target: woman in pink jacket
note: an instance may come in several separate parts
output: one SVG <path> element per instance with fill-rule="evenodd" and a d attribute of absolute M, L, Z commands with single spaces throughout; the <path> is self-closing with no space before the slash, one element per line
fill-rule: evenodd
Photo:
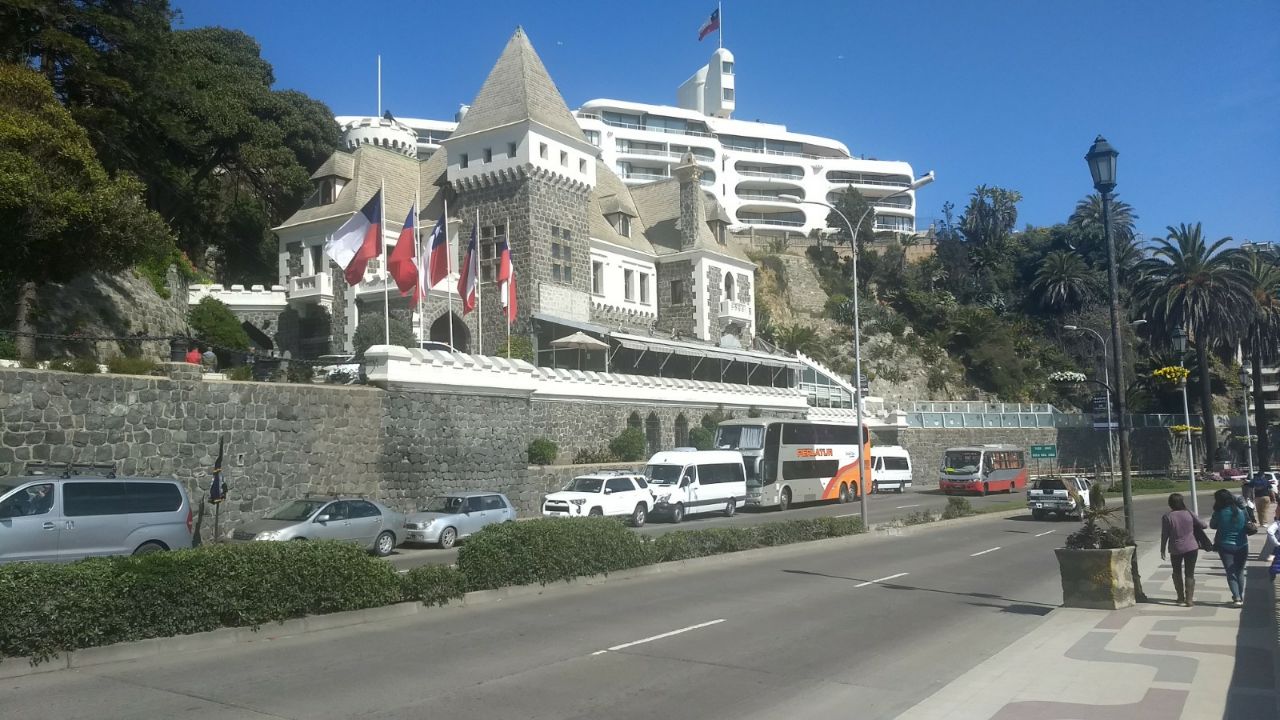
<path fill-rule="evenodd" d="M 1162 532 L 1160 549 L 1162 560 L 1166 558 L 1166 552 L 1172 556 L 1173 581 L 1177 596 L 1177 602 L 1188 607 L 1193 606 L 1195 584 L 1194 573 L 1200 547 L 1196 532 L 1197 528 L 1202 534 L 1206 527 L 1205 522 L 1187 509 L 1183 496 L 1177 492 L 1168 497 L 1169 512 L 1162 517 Z"/>

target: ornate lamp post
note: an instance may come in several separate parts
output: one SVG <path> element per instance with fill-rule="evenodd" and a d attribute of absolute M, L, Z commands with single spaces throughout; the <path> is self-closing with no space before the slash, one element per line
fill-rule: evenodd
<path fill-rule="evenodd" d="M 1186 428 L 1186 436 L 1189 468 L 1188 467 L 1192 512 L 1198 515 L 1198 503 L 1196 489 L 1194 449 L 1194 443 L 1192 435 L 1192 427 L 1190 421 L 1187 388 L 1187 381 L 1185 377 L 1180 384 L 1184 408 L 1184 420 Z M 1187 334 L 1184 328 L 1180 326 L 1174 330 L 1173 337 L 1174 348 L 1178 354 L 1180 367 L 1185 367 L 1183 359 L 1187 346 Z"/>
<path fill-rule="evenodd" d="M 1247 459 L 1249 471 L 1248 479 L 1251 480 L 1255 471 L 1253 450 L 1249 414 L 1249 386 L 1251 379 L 1249 371 L 1242 366 L 1239 376 L 1242 386 L 1244 397 L 1244 401 L 1243 414 L 1247 447 Z"/>
<path fill-rule="evenodd" d="M 1125 526 L 1131 537 L 1135 531 L 1130 466 L 1129 433 L 1129 421 L 1124 390 L 1125 382 L 1119 299 L 1118 269 L 1116 263 L 1116 253 L 1112 236 L 1110 214 L 1111 194 L 1116 185 L 1117 163 L 1118 152 L 1099 134 L 1085 157 L 1090 169 L 1095 189 L 1099 192 L 1102 200 L 1105 244 L 1107 248 L 1111 331 L 1112 337 L 1111 372 L 1117 390 L 1114 394 L 1119 422 L 1119 453 Z"/>

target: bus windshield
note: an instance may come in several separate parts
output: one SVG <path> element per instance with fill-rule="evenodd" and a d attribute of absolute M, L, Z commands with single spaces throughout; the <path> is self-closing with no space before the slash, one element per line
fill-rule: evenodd
<path fill-rule="evenodd" d="M 679 465 L 648 465 L 646 474 L 651 483 L 661 485 L 672 485 L 679 481 L 682 473 L 683 467 Z"/>
<path fill-rule="evenodd" d="M 737 450 L 760 450 L 763 446 L 765 428 L 761 426 L 726 425 L 718 428 L 715 444 L 718 449 Z"/>
<path fill-rule="evenodd" d="M 979 472 L 981 460 L 981 451 L 947 451 L 944 456 L 944 470 L 947 474 L 964 475 L 975 474 Z"/>

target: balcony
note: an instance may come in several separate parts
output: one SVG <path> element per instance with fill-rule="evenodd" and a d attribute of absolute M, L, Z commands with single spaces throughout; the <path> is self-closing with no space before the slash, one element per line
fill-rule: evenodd
<path fill-rule="evenodd" d="M 766 171 L 762 170 L 737 170 L 739 175 L 747 177 L 757 177 L 786 180 L 790 181 L 799 182 L 803 180 L 803 172 Z"/>
<path fill-rule="evenodd" d="M 756 191 L 748 190 L 738 192 L 737 197 L 742 200 L 749 200 L 770 202 L 794 204 L 794 202 L 781 199 L 782 193 L 767 193 Z M 800 192 L 795 194 L 802 195 Z"/>
<path fill-rule="evenodd" d="M 642 125 L 606 119 L 602 119 L 603 124 L 613 127 L 652 132 L 703 137 L 715 137 L 712 133 L 688 129 L 670 128 L 659 126 Z"/>
<path fill-rule="evenodd" d="M 911 179 L 905 176 L 868 174 L 864 173 L 837 170 L 828 172 L 826 177 L 829 182 L 835 183 L 906 188 L 910 187 Z"/>
<path fill-rule="evenodd" d="M 751 310 L 750 304 L 746 303 L 725 300 L 720 302 L 720 308 L 719 313 L 720 317 L 744 320 L 750 321 L 754 320 Z"/>
<path fill-rule="evenodd" d="M 288 299 L 291 304 L 307 304 L 314 303 L 327 304 L 332 303 L 334 298 L 333 277 L 328 273 L 320 273 L 316 274 L 289 278 Z"/>
<path fill-rule="evenodd" d="M 800 228 L 805 225 L 805 221 L 780 218 L 758 217 L 740 217 L 739 221 L 744 224 L 756 226 L 796 228 Z"/>

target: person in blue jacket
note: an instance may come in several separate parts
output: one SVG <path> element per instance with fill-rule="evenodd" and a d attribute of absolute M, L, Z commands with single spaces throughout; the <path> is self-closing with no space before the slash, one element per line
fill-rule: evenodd
<path fill-rule="evenodd" d="M 1232 599 L 1231 603 L 1233 607 L 1241 607 L 1243 603 L 1245 580 L 1244 570 L 1248 554 L 1248 545 L 1245 527 L 1248 517 L 1248 511 L 1237 503 L 1235 496 L 1228 490 L 1224 488 L 1215 492 L 1213 510 L 1210 521 L 1210 527 L 1216 530 L 1214 544 L 1223 565 Z"/>

